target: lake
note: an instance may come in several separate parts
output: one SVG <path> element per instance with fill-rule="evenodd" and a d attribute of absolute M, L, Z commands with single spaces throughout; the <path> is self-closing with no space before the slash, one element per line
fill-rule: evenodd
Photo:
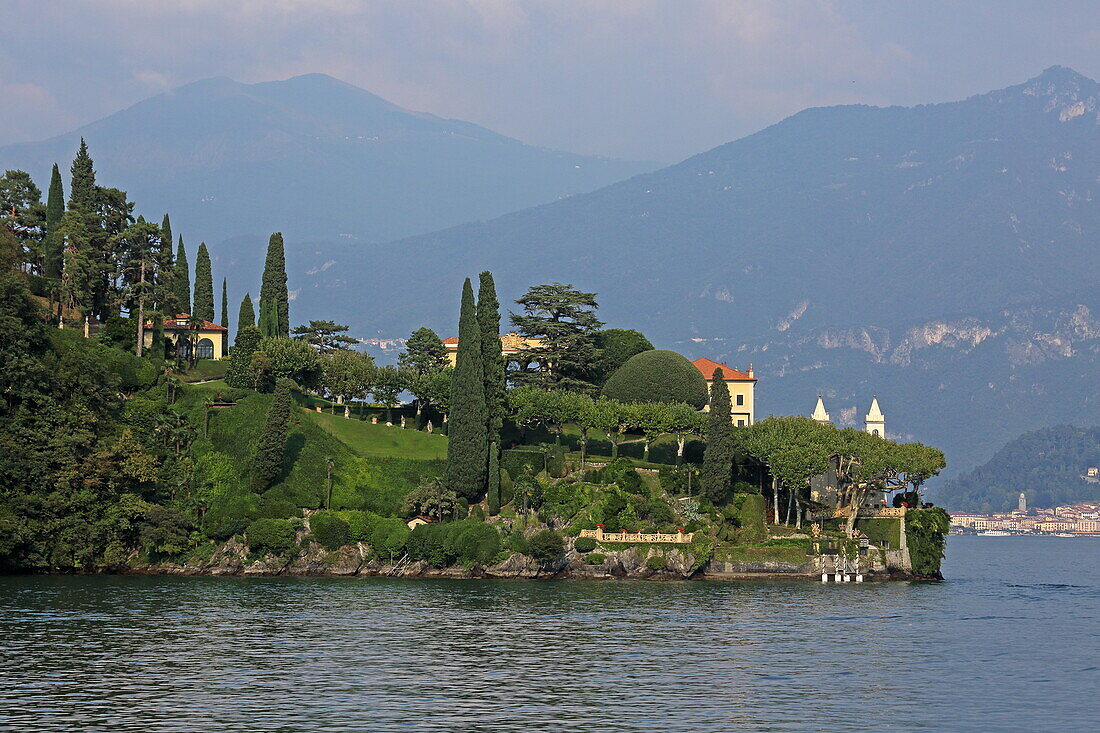
<path fill-rule="evenodd" d="M 1096 728 L 1100 723 L 1094 696 L 1100 682 L 1100 539 L 950 537 L 943 583 L 829 585 L 794 583 L 599 581 L 482 581 L 359 579 L 0 576 L 0 730 L 384 730 L 416 728 L 455 730 L 791 730 Z"/>

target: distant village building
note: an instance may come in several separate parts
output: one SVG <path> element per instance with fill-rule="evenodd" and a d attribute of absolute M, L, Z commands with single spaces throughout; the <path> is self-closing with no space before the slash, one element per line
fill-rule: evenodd
<path fill-rule="evenodd" d="M 226 356 L 226 342 L 228 330 L 223 326 L 203 320 L 197 329 L 192 329 L 191 315 L 184 313 L 164 320 L 164 337 L 170 342 L 178 358 L 185 359 L 190 358 L 190 351 L 193 345 L 196 351 L 195 358 L 199 359 L 220 360 Z M 145 323 L 144 332 L 144 348 L 151 348 L 154 334 L 152 321 Z"/>
<path fill-rule="evenodd" d="M 756 382 L 752 365 L 744 372 L 733 368 L 724 363 L 719 363 L 707 358 L 698 358 L 691 363 L 701 372 L 709 390 L 714 372 L 719 369 L 729 390 L 731 399 L 731 417 L 735 425 L 741 427 L 755 424 L 754 394 Z M 703 409 L 709 412 L 709 404 Z"/>
<path fill-rule="evenodd" d="M 524 337 L 514 332 L 510 332 L 500 338 L 503 357 L 507 363 L 513 355 L 525 350 L 535 350 L 542 347 L 541 339 Z M 456 366 L 459 337 L 449 337 L 441 340 L 447 351 L 449 362 L 452 367 Z"/>
<path fill-rule="evenodd" d="M 1018 499 L 1018 510 L 1023 513 L 1027 513 L 1027 501 L 1025 492 L 1020 492 Z"/>

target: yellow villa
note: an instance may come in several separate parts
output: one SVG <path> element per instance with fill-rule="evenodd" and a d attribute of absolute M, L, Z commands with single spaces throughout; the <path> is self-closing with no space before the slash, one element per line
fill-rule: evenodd
<path fill-rule="evenodd" d="M 227 353 L 226 342 L 228 330 L 223 326 L 204 320 L 196 331 L 190 328 L 190 315 L 185 313 L 164 320 L 164 334 L 179 358 L 184 359 L 189 357 L 191 344 L 194 344 L 197 359 L 221 360 Z M 147 349 L 152 347 L 153 333 L 153 323 L 148 321 L 145 325 L 144 345 Z"/>
<path fill-rule="evenodd" d="M 502 353 L 507 362 L 510 357 L 523 350 L 536 349 L 542 346 L 542 339 L 532 338 L 525 338 L 513 332 L 500 337 L 501 341 Z M 459 337 L 449 337 L 441 341 L 447 350 L 447 354 L 451 367 L 455 366 L 457 359 L 457 353 L 459 341 Z"/>
<path fill-rule="evenodd" d="M 751 364 L 744 373 L 723 363 L 719 363 L 705 357 L 694 360 L 692 364 L 701 372 L 709 390 L 714 372 L 720 370 L 729 391 L 731 399 L 731 417 L 735 425 L 741 427 L 754 424 L 755 418 L 754 393 L 757 380 L 754 375 Z M 703 409 L 709 410 L 709 405 Z"/>

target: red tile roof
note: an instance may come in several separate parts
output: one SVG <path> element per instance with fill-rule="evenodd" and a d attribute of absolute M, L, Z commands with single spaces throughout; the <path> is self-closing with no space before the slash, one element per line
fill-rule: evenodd
<path fill-rule="evenodd" d="M 182 313 L 172 318 L 165 318 L 164 325 L 165 330 L 187 330 L 186 326 L 177 326 L 176 321 L 186 321 L 191 318 L 190 314 Z M 200 331 L 227 331 L 228 329 L 222 326 L 209 321 L 203 321 Z M 147 322 L 145 328 L 150 329 L 153 327 L 151 322 Z"/>
<path fill-rule="evenodd" d="M 692 363 L 702 374 L 705 380 L 710 381 L 716 369 L 721 371 L 725 381 L 757 381 L 755 377 L 751 377 L 747 374 L 731 367 L 723 363 L 719 363 L 707 358 L 703 357 L 693 361 Z"/>
<path fill-rule="evenodd" d="M 458 337 L 448 337 L 441 340 L 444 345 L 456 345 L 460 342 Z"/>

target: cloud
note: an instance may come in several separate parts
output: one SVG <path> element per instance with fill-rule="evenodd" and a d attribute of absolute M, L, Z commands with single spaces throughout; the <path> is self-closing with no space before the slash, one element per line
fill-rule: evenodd
<path fill-rule="evenodd" d="M 583 152 L 671 161 L 752 132 L 806 106 L 843 103 L 907 104 L 957 97 L 1023 80 L 1051 63 L 1066 63 L 1087 74 L 1100 72 L 1099 45 L 1088 43 L 1100 30 L 1100 11 L 1094 2 L 1071 0 L 1058 14 L 1025 0 L 1005 0 L 994 13 L 986 3 L 961 4 L 940 0 L 919 4 L 885 4 L 868 0 L 800 0 L 637 0 L 593 3 L 589 0 L 405 0 L 399 3 L 364 0 L 93 0 L 55 5 L 33 0 L 7 0 L 4 25 L 0 27 L 0 79 L 45 90 L 55 99 L 54 113 L 32 112 L 34 122 L 0 121 L 0 143 L 37 129 L 37 136 L 68 130 L 74 120 L 91 121 L 165 88 L 220 74 L 252 83 L 319 70 L 361 86 L 402 106 L 474 121 L 531 143 Z"/>

